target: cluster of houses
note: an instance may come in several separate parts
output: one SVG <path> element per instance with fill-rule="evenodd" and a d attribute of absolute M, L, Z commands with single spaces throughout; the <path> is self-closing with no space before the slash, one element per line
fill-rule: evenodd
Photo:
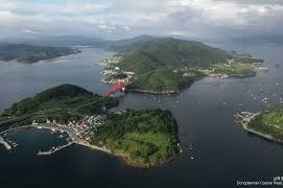
<path fill-rule="evenodd" d="M 66 126 L 74 131 L 77 137 L 81 140 L 91 141 L 90 140 L 90 136 L 95 132 L 97 132 L 98 128 L 104 125 L 104 121 L 105 119 L 103 116 L 99 115 L 93 115 L 91 116 L 87 116 L 82 120 L 77 122 L 75 121 L 69 122 Z"/>
<path fill-rule="evenodd" d="M 54 120 L 50 121 L 52 120 L 47 119 L 45 125 L 37 123 L 36 121 L 33 121 L 32 125 L 38 127 L 39 129 L 44 128 L 48 128 L 55 132 L 56 131 L 66 132 L 71 138 L 74 141 L 90 141 L 91 137 L 94 133 L 98 131 L 98 128 L 104 125 L 105 117 L 100 115 L 93 115 L 91 116 L 87 116 L 82 119 L 83 120 L 77 121 L 70 121 L 66 124 L 61 124 L 57 122 Z"/>
<path fill-rule="evenodd" d="M 122 57 L 118 55 L 114 55 L 114 56 L 107 58 L 102 62 L 107 65 L 102 73 L 104 75 L 103 82 L 109 84 L 113 84 L 117 83 L 118 80 L 122 81 L 127 84 L 131 83 L 134 77 L 135 73 L 133 72 L 125 71 L 121 70 L 119 66 L 117 64 L 121 61 Z"/>
<path fill-rule="evenodd" d="M 122 58 L 122 56 L 117 55 L 113 55 L 115 56 L 112 56 L 103 60 L 103 63 L 108 65 L 111 64 L 116 64 L 120 62 Z"/>

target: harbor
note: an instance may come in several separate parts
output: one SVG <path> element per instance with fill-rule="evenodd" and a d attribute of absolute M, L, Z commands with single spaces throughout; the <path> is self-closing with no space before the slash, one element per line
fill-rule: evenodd
<path fill-rule="evenodd" d="M 53 133 L 57 133 L 58 132 L 60 133 L 59 137 L 62 138 L 64 137 L 63 134 L 67 134 L 67 139 L 66 137 L 67 144 L 59 146 L 53 146 L 50 150 L 44 151 L 39 150 L 37 153 L 38 156 L 51 155 L 70 146 L 74 144 L 82 145 L 88 147 L 108 153 L 111 153 L 111 151 L 104 148 L 91 145 L 89 142 L 92 131 L 90 130 L 94 130 L 97 131 L 98 127 L 103 126 L 104 120 L 104 116 L 94 115 L 92 116 L 86 116 L 83 120 L 76 122 L 77 121 L 68 122 L 67 124 L 63 124 L 57 123 L 54 119 L 53 121 L 47 120 L 46 119 L 46 123 L 38 123 L 35 121 L 29 127 L 40 129 L 45 129 L 49 130 Z"/>
<path fill-rule="evenodd" d="M 100 126 L 103 126 L 105 117 L 98 115 L 94 115 L 90 116 L 85 116 L 82 120 L 78 121 L 70 121 L 64 124 L 57 122 L 53 119 L 52 121 L 47 119 L 44 123 L 40 123 L 34 120 L 32 124 L 24 126 L 18 127 L 14 127 L 6 130 L 0 133 L 0 144 L 4 146 L 7 150 L 11 150 L 17 146 L 18 144 L 14 142 L 7 139 L 7 138 L 11 132 L 21 129 L 27 129 L 32 128 L 49 131 L 53 134 L 59 133 L 58 138 L 64 139 L 67 143 L 63 145 L 59 146 L 52 146 L 50 150 L 45 151 L 39 150 L 37 153 L 38 156 L 47 155 L 51 155 L 72 145 L 77 144 L 85 146 L 92 148 L 109 153 L 110 152 L 106 148 L 102 148 L 93 146 L 89 143 L 90 137 L 94 134 Z"/>

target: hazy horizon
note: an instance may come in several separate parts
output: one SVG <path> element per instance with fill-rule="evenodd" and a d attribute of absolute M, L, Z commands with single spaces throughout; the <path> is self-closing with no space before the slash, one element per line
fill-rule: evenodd
<path fill-rule="evenodd" d="M 159 1 L 147 0 L 136 2 L 128 0 L 112 0 L 108 1 L 94 0 L 77 1 L 73 0 L 28 0 L 24 1 L 16 0 L 0 0 L 1 5 L 0 10 L 0 39 L 21 38 L 39 38 L 49 36 L 79 36 L 100 38 L 107 39 L 115 39 L 128 38 L 140 35 L 169 36 L 176 36 L 184 38 L 204 40 L 227 40 L 241 38 L 261 38 L 265 39 L 278 38 L 282 41 L 283 35 L 282 33 L 283 27 L 280 23 L 283 15 L 283 2 L 278 0 L 260 0 L 256 1 L 230 0 L 169 0 Z"/>

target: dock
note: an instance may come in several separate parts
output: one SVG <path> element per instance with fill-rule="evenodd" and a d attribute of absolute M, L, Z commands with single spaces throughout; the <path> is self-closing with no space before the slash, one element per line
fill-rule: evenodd
<path fill-rule="evenodd" d="M 37 154 L 38 156 L 51 155 L 61 150 L 63 150 L 63 149 L 68 147 L 74 144 L 74 142 L 71 142 L 65 145 L 56 147 L 51 147 L 53 148 L 47 151 L 39 151 Z"/>

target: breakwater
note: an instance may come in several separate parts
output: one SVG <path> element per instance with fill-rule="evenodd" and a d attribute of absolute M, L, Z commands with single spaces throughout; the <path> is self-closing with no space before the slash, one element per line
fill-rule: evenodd
<path fill-rule="evenodd" d="M 235 114 L 236 122 L 238 122 L 240 124 L 243 129 L 249 133 L 260 137 L 266 140 L 278 143 L 283 144 L 283 140 L 276 138 L 269 134 L 263 133 L 251 128 L 248 127 L 249 123 L 257 117 L 257 116 L 261 114 L 259 113 L 242 112 Z"/>
<path fill-rule="evenodd" d="M 71 142 L 65 145 L 56 147 L 51 147 L 53 148 L 47 151 L 40 151 L 36 154 L 39 156 L 47 155 L 51 155 L 61 150 L 70 146 L 74 144 L 74 142 Z"/>
<path fill-rule="evenodd" d="M 0 136 L 0 144 L 4 145 L 4 146 L 7 150 L 11 150 L 12 148 L 12 146 L 7 142 L 6 142 L 4 138 Z"/>

